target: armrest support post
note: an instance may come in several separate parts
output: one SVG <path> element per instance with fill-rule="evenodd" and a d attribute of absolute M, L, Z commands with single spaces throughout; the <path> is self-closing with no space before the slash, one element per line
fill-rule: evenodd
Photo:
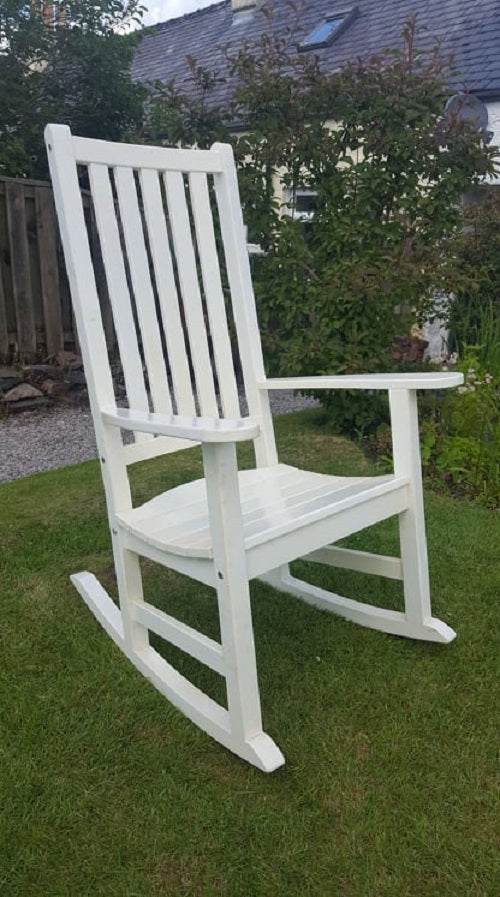
<path fill-rule="evenodd" d="M 424 620 L 431 617 L 431 607 L 424 511 L 422 489 L 422 479 L 416 390 L 389 390 L 389 399 L 391 418 L 394 467 L 395 476 L 408 476 L 410 495 L 409 507 L 399 517 L 400 531 L 401 555 L 404 575 L 405 603 L 406 616 L 413 624 L 421 626 Z"/>

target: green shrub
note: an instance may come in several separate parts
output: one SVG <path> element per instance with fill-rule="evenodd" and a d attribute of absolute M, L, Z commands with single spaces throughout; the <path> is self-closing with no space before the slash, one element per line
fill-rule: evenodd
<path fill-rule="evenodd" d="M 425 471 L 434 479 L 439 478 L 452 486 L 455 491 L 491 507 L 500 507 L 500 378 L 481 368 L 474 356 L 468 356 L 458 365 L 465 373 L 465 385 L 435 404 L 434 412 L 423 425 L 424 444 L 430 445 L 430 452 L 425 464 Z"/>

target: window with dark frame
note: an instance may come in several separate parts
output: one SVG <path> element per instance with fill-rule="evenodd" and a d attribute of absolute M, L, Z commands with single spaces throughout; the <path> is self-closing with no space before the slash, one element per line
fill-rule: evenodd
<path fill-rule="evenodd" d="M 313 49 L 317 49 L 329 46 L 352 22 L 356 16 L 358 11 L 357 7 L 350 8 L 333 14 L 321 22 L 298 46 L 298 51 L 305 51 Z"/>

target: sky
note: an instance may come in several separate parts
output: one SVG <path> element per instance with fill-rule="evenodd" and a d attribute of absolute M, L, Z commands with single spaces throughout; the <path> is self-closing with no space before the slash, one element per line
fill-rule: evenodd
<path fill-rule="evenodd" d="M 180 16 L 211 5 L 220 0 L 143 0 L 147 12 L 144 17 L 144 24 L 152 24 L 158 22 L 162 22 L 168 19 Z"/>

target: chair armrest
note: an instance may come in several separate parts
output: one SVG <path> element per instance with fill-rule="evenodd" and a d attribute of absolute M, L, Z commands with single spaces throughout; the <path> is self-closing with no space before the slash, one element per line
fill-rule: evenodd
<path fill-rule="evenodd" d="M 464 382 L 463 374 L 459 372 L 437 372 L 433 373 L 373 374 L 318 376 L 267 379 L 258 383 L 258 388 L 264 390 L 292 390 L 332 389 L 387 390 L 403 389 L 407 390 L 428 389 L 444 389 L 459 386 Z"/>
<path fill-rule="evenodd" d="M 233 420 L 213 418 L 193 417 L 185 417 L 172 414 L 168 414 L 110 407 L 102 409 L 102 418 L 104 423 L 124 429 L 166 436 L 170 436 L 203 443 L 237 442 L 254 439 L 259 433 L 260 429 L 258 424 L 248 418 Z"/>

